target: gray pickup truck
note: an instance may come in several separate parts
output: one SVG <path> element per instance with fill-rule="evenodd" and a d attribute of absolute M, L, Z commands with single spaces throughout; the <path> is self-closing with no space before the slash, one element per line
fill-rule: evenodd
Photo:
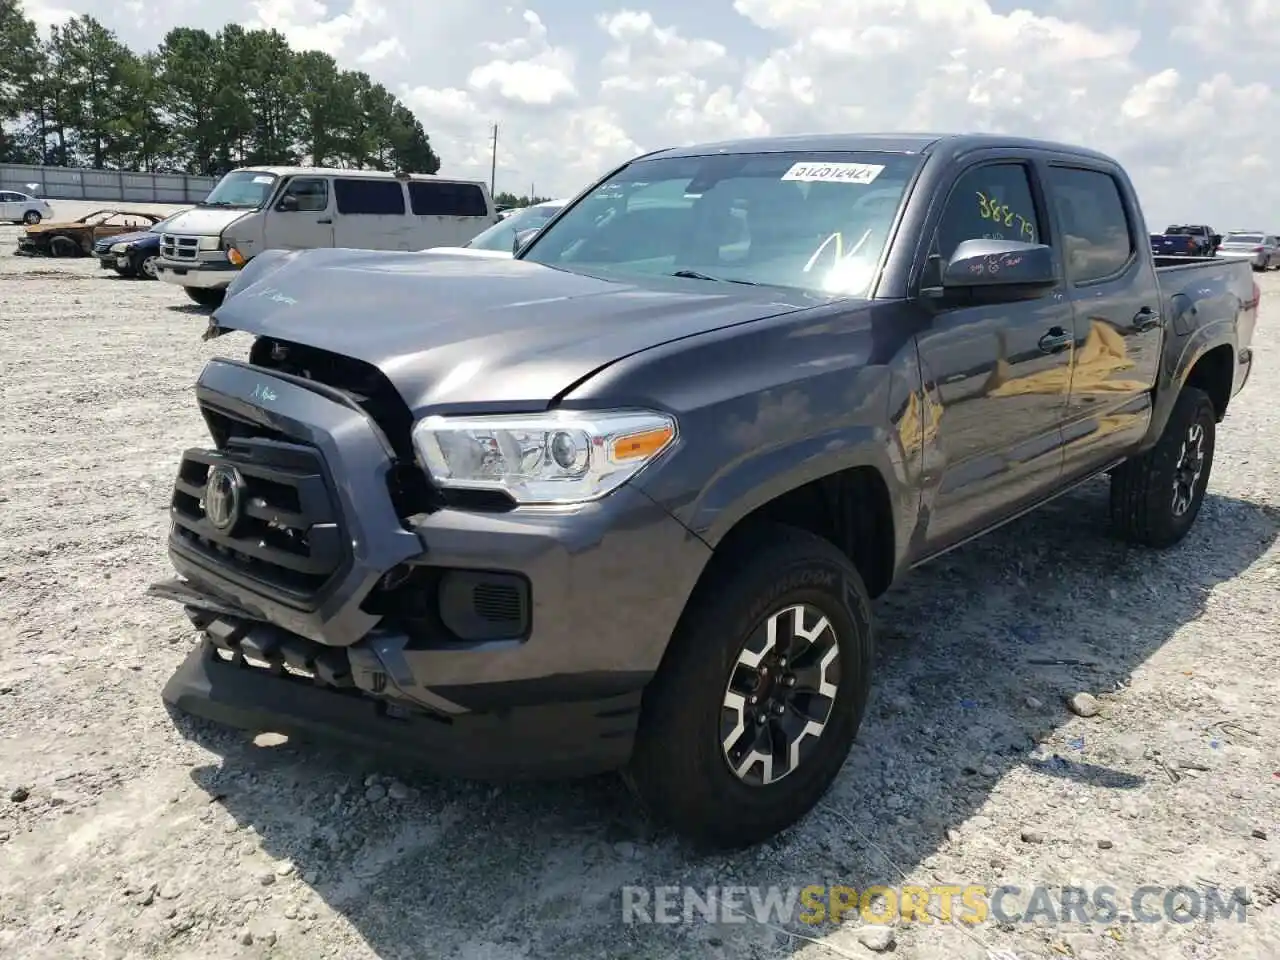
<path fill-rule="evenodd" d="M 915 567 L 1095 477 L 1109 473 L 1115 534 L 1158 549 L 1180 542 L 1196 519 L 1211 471 L 1216 428 L 1248 378 L 1259 291 L 1246 262 L 1156 257 L 1128 176 L 1111 158 L 1062 144 L 988 136 L 852 135 L 742 141 L 656 151 L 617 168 L 572 201 L 510 260 L 336 249 L 261 254 L 238 275 L 206 336 L 238 330 L 254 336 L 247 358 L 210 360 L 195 390 L 212 442 L 183 453 L 173 493 L 169 555 L 178 575 L 150 591 L 181 604 L 203 636 L 162 693 L 169 708 L 233 725 L 412 753 L 446 775 L 503 778 L 621 772 L 643 805 L 682 836 L 711 847 L 748 846 L 792 825 L 817 803 L 844 764 L 868 704 L 873 656 L 871 600 Z"/>

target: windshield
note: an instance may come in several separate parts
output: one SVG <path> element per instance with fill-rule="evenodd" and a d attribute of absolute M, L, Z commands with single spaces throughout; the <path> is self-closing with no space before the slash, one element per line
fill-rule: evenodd
<path fill-rule="evenodd" d="M 566 269 L 622 275 L 673 275 L 785 287 L 830 295 L 865 296 L 871 288 L 887 238 L 907 183 L 921 161 L 917 156 L 883 153 L 789 153 L 727 154 L 686 158 L 659 158 L 634 162 L 596 188 L 539 236 L 520 258 Z"/>
<path fill-rule="evenodd" d="M 1225 243 L 1251 244 L 1262 244 L 1265 238 L 1260 234 L 1230 234 L 1222 241 Z"/>
<path fill-rule="evenodd" d="M 224 176 L 200 205 L 206 207 L 210 206 L 255 209 L 263 205 L 269 197 L 278 178 L 272 174 L 246 170 L 230 172 Z"/>
<path fill-rule="evenodd" d="M 518 211 L 486 229 L 464 246 L 484 250 L 500 250 L 506 252 L 512 252 L 515 235 L 522 230 L 539 228 L 561 209 L 563 205 L 539 205 Z"/>

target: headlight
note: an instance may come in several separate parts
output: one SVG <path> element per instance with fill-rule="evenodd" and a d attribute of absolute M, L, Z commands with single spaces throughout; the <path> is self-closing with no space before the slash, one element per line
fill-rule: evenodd
<path fill-rule="evenodd" d="M 109 252 L 118 254 L 126 252 L 129 248 L 128 243 L 118 243 L 113 245 L 109 248 Z"/>
<path fill-rule="evenodd" d="M 198 249 L 203 250 L 217 250 L 221 249 L 221 241 L 219 236 L 203 236 L 199 238 Z"/>
<path fill-rule="evenodd" d="M 443 488 L 504 491 L 520 504 L 572 504 L 601 498 L 628 481 L 672 444 L 677 436 L 677 422 L 668 415 L 646 411 L 559 411 L 533 415 L 426 418 L 413 427 L 413 441 L 425 468 L 435 482 Z"/>

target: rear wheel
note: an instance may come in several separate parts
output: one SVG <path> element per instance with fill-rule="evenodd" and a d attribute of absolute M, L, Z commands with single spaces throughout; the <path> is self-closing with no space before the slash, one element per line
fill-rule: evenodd
<path fill-rule="evenodd" d="M 786 526 L 766 525 L 717 558 L 683 616 L 664 662 L 645 697 L 635 750 L 624 778 L 651 815 L 698 845 L 729 850 L 756 844 L 793 825 L 814 807 L 836 778 L 854 742 L 866 706 L 872 667 L 873 639 L 868 594 L 856 569 L 842 552 L 818 536 Z"/>
<path fill-rule="evenodd" d="M 1110 508 L 1113 527 L 1125 539 L 1145 546 L 1164 548 L 1174 546 L 1186 536 L 1199 513 L 1211 473 L 1216 431 L 1216 412 L 1208 394 L 1194 387 L 1183 387 L 1160 440 L 1146 453 L 1123 464 L 1111 474 Z"/>
<path fill-rule="evenodd" d="M 226 293 L 222 290 L 186 287 L 185 291 L 189 298 L 198 304 L 205 307 L 214 308 L 221 305 Z"/>
<path fill-rule="evenodd" d="M 28 211 L 24 214 L 22 222 L 28 225 L 34 225 L 40 223 L 42 219 L 42 217 L 40 213 L 36 211 Z"/>

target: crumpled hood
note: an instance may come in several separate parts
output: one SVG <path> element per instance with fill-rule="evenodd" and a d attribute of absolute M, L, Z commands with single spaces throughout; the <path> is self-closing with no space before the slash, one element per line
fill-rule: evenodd
<path fill-rule="evenodd" d="M 599 369 L 636 352 L 699 333 L 790 312 L 824 302 L 797 292 L 719 282 L 665 278 L 622 281 L 578 274 L 520 260 L 477 258 L 440 252 L 388 252 L 342 249 L 269 251 L 253 259 L 236 278 L 212 320 L 211 334 L 237 330 L 315 347 L 370 363 L 385 374 L 416 415 L 488 407 L 542 409 L 562 392 Z"/>
<path fill-rule="evenodd" d="M 240 218 L 257 211 L 241 209 L 211 208 L 192 208 L 165 225 L 164 233 L 193 236 L 218 236 L 228 226 Z"/>

